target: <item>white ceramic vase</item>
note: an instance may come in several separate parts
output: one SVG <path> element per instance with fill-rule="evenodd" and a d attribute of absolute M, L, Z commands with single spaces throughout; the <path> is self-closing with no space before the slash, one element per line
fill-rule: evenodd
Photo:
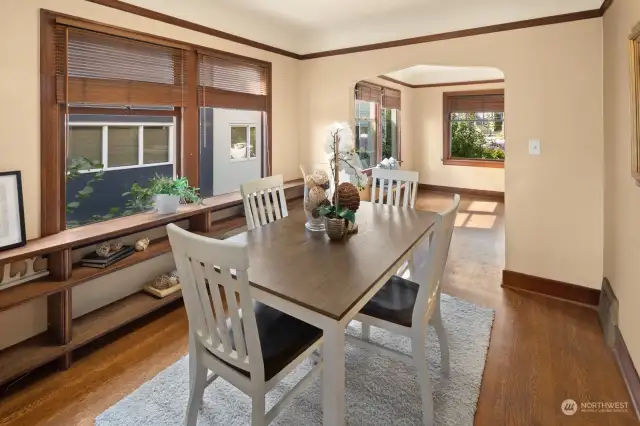
<path fill-rule="evenodd" d="M 180 196 L 160 194 L 155 196 L 155 205 L 156 209 L 159 214 L 172 214 L 177 212 L 179 206 L 180 200 Z"/>

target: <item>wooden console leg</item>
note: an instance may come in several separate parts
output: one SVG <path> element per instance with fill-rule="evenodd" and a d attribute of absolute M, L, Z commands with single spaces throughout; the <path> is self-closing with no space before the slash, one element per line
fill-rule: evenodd
<path fill-rule="evenodd" d="M 58 345 L 65 345 L 71 342 L 72 336 L 72 293 L 70 288 L 63 291 L 47 296 L 48 332 L 51 338 L 52 343 Z M 70 250 L 65 250 L 60 252 L 54 253 L 49 256 L 49 268 L 51 277 L 60 281 L 68 279 L 71 274 L 71 254 Z M 58 364 L 60 369 L 69 369 L 72 360 L 71 353 L 65 353 L 62 357 L 58 359 Z"/>
<path fill-rule="evenodd" d="M 59 358 L 57 360 L 57 366 L 58 370 L 63 371 L 67 370 L 71 367 L 72 361 L 72 354 L 71 352 L 67 352 Z"/>
<path fill-rule="evenodd" d="M 206 212 L 193 216 L 189 220 L 189 230 L 193 232 L 210 232 L 211 230 L 212 217 L 210 212 Z"/>

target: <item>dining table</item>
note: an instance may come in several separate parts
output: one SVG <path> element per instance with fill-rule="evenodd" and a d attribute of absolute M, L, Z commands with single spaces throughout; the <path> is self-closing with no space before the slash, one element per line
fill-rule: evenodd
<path fill-rule="evenodd" d="M 227 240 L 247 244 L 249 255 L 248 277 L 254 299 L 323 330 L 322 356 L 323 360 L 322 387 L 323 425 L 342 426 L 345 422 L 345 328 L 358 312 L 393 275 L 407 262 L 411 262 L 414 251 L 419 248 L 436 221 L 437 213 L 418 210 L 407 207 L 396 207 L 362 201 L 356 213 L 357 233 L 351 234 L 340 241 L 332 241 L 322 232 L 310 232 L 305 227 L 306 217 L 303 209 L 292 209 L 287 217 L 249 231 L 232 236 Z"/>

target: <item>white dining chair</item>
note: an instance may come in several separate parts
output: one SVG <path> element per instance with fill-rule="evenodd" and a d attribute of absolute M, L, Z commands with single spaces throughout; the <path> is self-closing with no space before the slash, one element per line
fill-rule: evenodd
<path fill-rule="evenodd" d="M 322 359 L 316 356 L 314 366 L 281 400 L 265 413 L 265 395 L 306 358 L 311 356 L 314 350 L 319 349 L 322 342 L 322 331 L 317 328 L 252 299 L 248 278 L 249 259 L 246 245 L 203 237 L 189 232 L 171 223 L 167 228 L 168 235 L 180 280 L 189 323 L 189 400 L 186 413 L 185 426 L 197 425 L 198 411 L 202 403 L 205 388 L 219 377 L 227 381 L 252 398 L 252 426 L 267 426 L 322 369 Z M 208 369 L 214 373 L 207 377 Z"/>
<path fill-rule="evenodd" d="M 418 177 L 419 175 L 417 171 L 398 170 L 393 170 L 377 168 L 372 168 L 371 202 L 374 203 L 414 208 L 416 199 L 418 186 Z"/>
<path fill-rule="evenodd" d="M 284 192 L 284 184 L 282 175 L 277 175 L 260 179 L 249 181 L 241 184 L 241 194 L 243 201 L 248 230 L 252 230 L 263 225 L 288 216 L 287 204 Z"/>
<path fill-rule="evenodd" d="M 362 340 L 348 335 L 348 340 L 356 344 L 375 349 L 384 354 L 399 359 L 412 361 L 417 369 L 423 406 L 423 417 L 424 425 L 432 426 L 433 422 L 433 400 L 425 349 L 427 324 L 434 325 L 440 345 L 442 372 L 447 376 L 449 372 L 449 351 L 447 338 L 440 309 L 440 300 L 442 277 L 448 254 L 451 237 L 460 200 L 460 196 L 456 194 L 452 206 L 446 211 L 438 215 L 436 223 L 425 240 L 429 245 L 428 249 L 419 248 L 414 257 L 414 267 L 411 272 L 411 281 L 395 275 L 379 290 L 354 319 L 362 323 Z M 370 326 L 379 327 L 411 338 L 412 356 L 370 342 Z"/>

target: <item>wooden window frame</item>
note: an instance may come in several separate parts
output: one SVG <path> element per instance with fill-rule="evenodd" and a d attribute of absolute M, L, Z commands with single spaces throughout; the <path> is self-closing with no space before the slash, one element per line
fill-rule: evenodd
<path fill-rule="evenodd" d="M 96 121 L 94 122 L 72 122 L 67 123 L 67 127 L 81 127 L 100 128 L 102 131 L 102 137 L 100 142 L 102 154 L 101 163 L 105 166 L 101 169 L 80 170 L 79 173 L 93 173 L 101 170 L 108 171 L 131 169 L 172 165 L 175 173 L 179 175 L 176 162 L 175 154 L 180 148 L 177 144 L 177 133 L 179 133 L 175 121 L 170 123 L 152 122 L 137 122 L 133 123 L 125 122 L 108 122 Z M 138 164 L 122 166 L 112 166 L 108 160 L 109 150 L 108 137 L 110 128 L 117 128 L 120 127 L 134 127 L 138 128 Z M 168 160 L 163 162 L 149 163 L 144 163 L 144 148 L 145 144 L 144 135 L 144 129 L 151 127 L 170 127 L 169 139 L 167 140 L 168 148 Z"/>
<path fill-rule="evenodd" d="M 375 102 L 376 137 L 376 154 L 375 165 L 379 164 L 382 160 L 382 112 L 382 99 L 375 101 L 366 101 L 366 102 Z M 398 156 L 397 161 L 402 165 L 402 137 L 401 126 L 402 114 L 401 109 L 396 109 L 397 111 L 396 129 L 397 133 L 397 138 Z M 401 92 L 401 90 L 363 80 L 358 83 L 363 83 L 380 88 L 381 92 L 381 97 L 384 96 L 384 89 L 392 90 Z M 355 102 L 358 102 L 356 91 L 357 93 L 357 83 L 354 89 L 354 106 L 353 110 L 355 111 Z M 369 171 L 369 169 L 365 169 L 365 171 Z M 356 121 L 354 116 L 354 123 Z"/>
<path fill-rule="evenodd" d="M 443 165 L 454 166 L 482 167 L 489 168 L 504 168 L 504 160 L 475 159 L 467 158 L 461 158 L 451 157 L 451 133 L 449 115 L 450 117 L 449 103 L 449 99 L 458 96 L 481 95 L 504 95 L 504 89 L 489 89 L 485 90 L 467 91 L 443 92 L 443 111 L 442 115 L 443 121 L 443 150 L 442 161 Z"/>
<path fill-rule="evenodd" d="M 640 22 L 633 29 L 629 37 L 628 49 L 629 49 L 631 110 L 631 121 L 632 125 L 631 136 L 631 155 L 632 159 L 631 164 L 631 174 L 637 185 L 640 186 Z"/>
<path fill-rule="evenodd" d="M 267 177 L 272 175 L 272 63 L 267 61 L 255 59 L 229 52 L 224 52 L 217 50 L 194 45 L 196 56 L 196 61 L 199 62 L 199 56 L 214 56 L 240 62 L 246 62 L 253 65 L 258 65 L 266 69 L 266 74 L 267 92 L 265 100 L 256 102 L 256 98 L 264 97 L 250 94 L 219 89 L 208 87 L 200 89 L 199 82 L 199 68 L 196 67 L 195 81 L 196 99 L 199 107 L 206 106 L 217 108 L 226 108 L 250 110 L 262 110 L 262 135 L 263 159 L 261 162 L 261 173 L 262 177 Z M 206 93 L 209 97 L 213 96 L 217 98 L 216 102 L 205 106 L 202 97 Z"/>
<path fill-rule="evenodd" d="M 64 25 L 126 38 L 134 40 L 177 48 L 185 51 L 185 75 L 187 83 L 185 93 L 184 106 L 173 111 L 132 109 L 128 110 L 117 110 L 119 115 L 174 115 L 176 119 L 176 145 L 174 154 L 175 168 L 178 174 L 186 177 L 193 186 L 199 187 L 200 159 L 198 84 L 198 51 L 206 51 L 253 63 L 258 63 L 267 67 L 267 101 L 264 124 L 266 140 L 264 146 L 263 176 L 272 175 L 272 63 L 154 35 L 41 9 L 40 14 L 40 94 L 41 166 L 41 211 L 40 234 L 46 236 L 58 233 L 66 229 L 66 125 L 65 118 L 67 107 L 57 102 L 55 31 L 56 25 Z M 81 108 L 83 113 L 115 113 L 112 108 Z M 68 107 L 69 113 L 79 113 L 76 108 Z"/>

